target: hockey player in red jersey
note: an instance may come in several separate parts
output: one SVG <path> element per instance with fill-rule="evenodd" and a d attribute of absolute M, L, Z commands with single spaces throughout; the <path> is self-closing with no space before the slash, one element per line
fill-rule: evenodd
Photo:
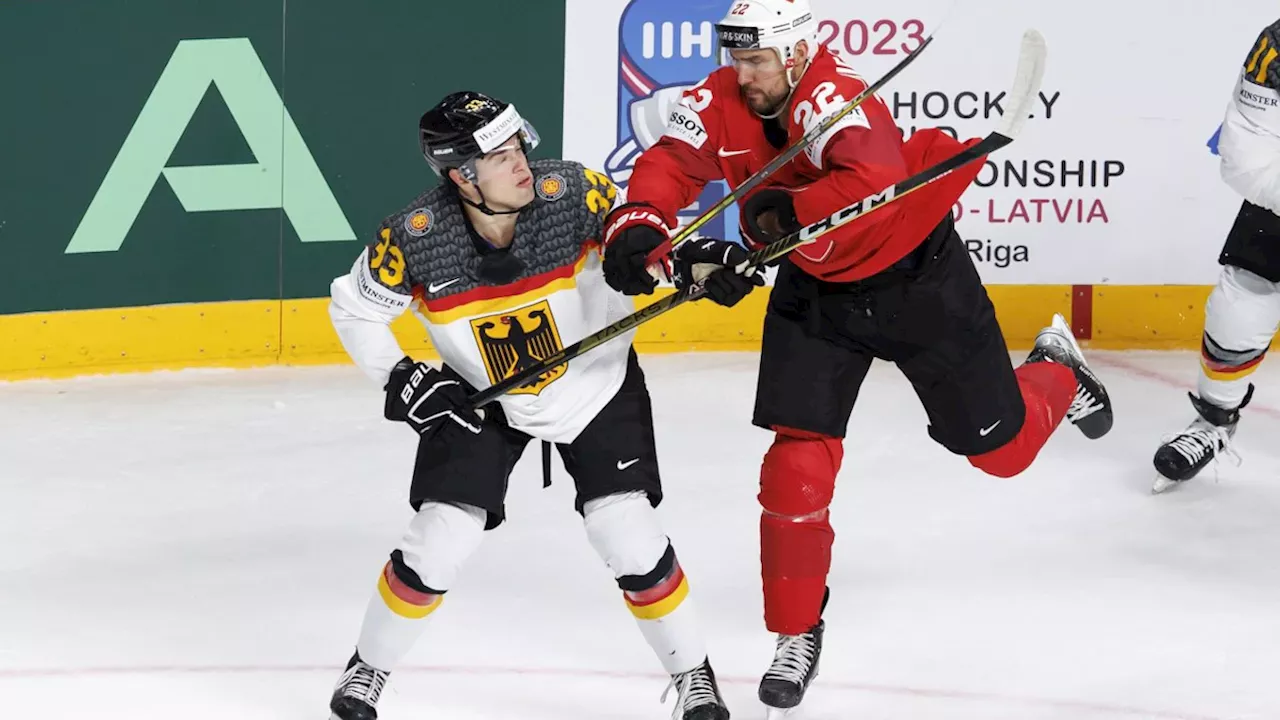
<path fill-rule="evenodd" d="M 989 474 L 1010 478 L 1026 469 L 1064 417 L 1090 438 L 1102 437 L 1113 424 L 1110 402 L 1060 315 L 1041 331 L 1026 362 L 1015 370 L 984 286 L 953 224 L 952 208 L 982 166 L 977 162 L 796 249 L 780 263 L 765 318 L 753 423 L 776 434 L 763 460 L 760 479 L 760 532 L 765 622 L 777 638 L 775 658 L 759 685 L 759 698 L 772 709 L 798 706 L 817 669 L 824 627 L 821 619 L 834 534 L 828 518 L 848 417 L 873 358 L 894 361 L 911 382 L 927 412 L 931 438 Z M 866 88 L 868 84 L 816 41 L 817 23 L 806 0 L 736 0 L 716 29 L 724 65 L 690 90 L 670 115 L 667 134 L 637 160 L 628 187 L 628 201 L 606 219 L 605 276 L 612 286 L 630 295 L 653 292 L 656 265 L 668 270 L 678 287 L 688 285 L 697 265 L 723 266 L 709 276 L 706 296 L 722 305 L 734 305 L 763 281 L 739 270 L 747 252 L 736 244 L 712 238 L 690 240 L 671 250 L 669 238 L 678 210 L 692 202 L 707 182 L 724 178 L 734 188 Z M 743 237 L 752 245 L 776 240 L 961 151 L 966 145 L 935 129 L 916 132 L 906 143 L 884 103 L 874 97 L 846 116 L 740 202 Z"/>

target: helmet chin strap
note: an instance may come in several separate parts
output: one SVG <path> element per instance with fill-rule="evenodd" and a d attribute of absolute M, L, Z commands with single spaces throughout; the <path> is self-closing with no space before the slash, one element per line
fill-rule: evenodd
<path fill-rule="evenodd" d="M 477 192 L 481 197 L 481 203 L 476 203 L 458 193 L 463 202 L 475 208 L 486 215 L 491 216 L 516 214 L 522 211 L 527 205 L 513 210 L 503 211 L 498 211 L 488 207 L 481 191 L 477 188 Z"/>
<path fill-rule="evenodd" d="M 472 201 L 461 192 L 461 188 L 454 184 L 455 191 L 460 200 L 486 215 L 492 216 L 517 214 L 533 203 L 531 202 L 514 210 L 500 211 L 494 210 L 488 206 L 481 189 L 478 184 L 472 183 L 477 194 L 480 198 L 480 202 L 478 203 Z"/>
<path fill-rule="evenodd" d="M 787 96 L 779 102 L 777 110 L 770 114 L 764 114 L 756 113 L 760 118 L 768 120 L 778 118 L 786 108 L 788 102 L 792 92 L 789 91 Z"/>

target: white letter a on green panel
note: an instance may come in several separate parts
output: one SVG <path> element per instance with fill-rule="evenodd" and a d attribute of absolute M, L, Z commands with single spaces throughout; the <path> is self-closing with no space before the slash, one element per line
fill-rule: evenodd
<path fill-rule="evenodd" d="M 163 174 L 186 211 L 193 212 L 282 208 L 303 242 L 348 241 L 356 237 L 248 38 L 227 39 L 182 40 L 177 46 L 66 249 L 66 253 L 108 252 L 119 250 L 159 175 Z M 181 167 L 165 167 L 209 86 L 215 83 L 239 129 L 258 162 L 254 164 Z"/>

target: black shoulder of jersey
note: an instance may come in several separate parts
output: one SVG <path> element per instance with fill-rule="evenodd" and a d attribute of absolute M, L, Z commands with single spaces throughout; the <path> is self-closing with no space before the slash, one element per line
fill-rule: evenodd
<path fill-rule="evenodd" d="M 537 198 L 543 202 L 555 202 L 570 194 L 574 203 L 580 207 L 585 208 L 587 221 L 591 226 L 588 230 L 594 237 L 599 234 L 597 226 L 602 221 L 615 204 L 618 193 L 616 187 L 605 173 L 591 169 L 578 162 L 563 160 L 539 160 L 531 164 Z"/>
<path fill-rule="evenodd" d="M 384 218 L 379 225 L 379 233 L 383 229 L 391 229 L 393 237 L 399 240 L 406 234 L 417 237 L 427 234 L 435 223 L 439 205 L 444 194 L 448 193 L 448 189 L 442 184 L 419 194 L 416 198 L 396 212 Z"/>
<path fill-rule="evenodd" d="M 561 200 L 566 194 L 573 194 L 580 197 L 585 191 L 583 166 L 576 162 L 554 159 L 542 159 L 530 163 L 533 179 L 536 198 L 544 202 L 553 202 Z"/>
<path fill-rule="evenodd" d="M 1273 89 L 1280 89 L 1280 51 L 1280 19 L 1262 31 L 1253 45 L 1243 63 L 1245 77 L 1255 84 Z"/>
<path fill-rule="evenodd" d="M 530 163 L 535 191 L 534 205 L 564 205 L 578 212 L 586 212 L 581 218 L 594 217 L 600 222 L 612 207 L 618 191 L 606 174 L 591 169 L 578 162 L 558 159 L 540 159 Z M 393 240 L 399 242 L 428 234 L 438 221 L 455 213 L 444 206 L 452 201 L 448 196 L 452 191 L 443 184 L 422 193 L 398 211 L 384 218 L 379 226 L 379 237 L 383 229 L 390 229 Z"/>
<path fill-rule="evenodd" d="M 559 159 L 540 159 L 531 162 L 530 167 L 536 175 L 542 172 L 550 172 L 558 170 L 563 171 L 572 171 L 581 172 L 584 166 L 580 163 L 574 161 Z"/>

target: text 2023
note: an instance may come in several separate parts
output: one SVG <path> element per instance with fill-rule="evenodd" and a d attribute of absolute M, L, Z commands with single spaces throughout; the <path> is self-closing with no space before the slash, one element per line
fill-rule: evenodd
<path fill-rule="evenodd" d="M 910 19 L 900 22 L 889 19 L 880 19 L 875 21 L 851 20 L 842 26 L 835 20 L 824 20 L 819 23 L 818 38 L 820 43 L 836 54 L 846 53 L 855 56 L 870 53 L 876 55 L 908 54 L 921 46 L 925 39 L 925 26 L 922 20 Z"/>

